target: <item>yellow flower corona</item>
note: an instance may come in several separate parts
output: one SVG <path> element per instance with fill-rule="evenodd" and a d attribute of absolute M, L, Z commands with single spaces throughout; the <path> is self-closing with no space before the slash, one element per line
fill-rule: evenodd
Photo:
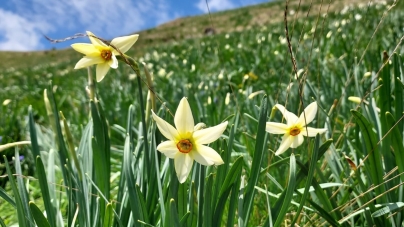
<path fill-rule="evenodd" d="M 157 146 L 157 149 L 168 157 L 174 159 L 175 169 L 179 182 L 184 184 L 192 168 L 193 160 L 205 166 L 215 165 L 219 165 L 224 163 L 220 155 L 213 149 L 205 145 L 213 142 L 219 138 L 227 127 L 228 121 L 224 122 L 216 126 L 208 128 L 203 127 L 206 125 L 200 123 L 195 126 L 193 116 L 188 102 L 186 98 L 183 98 L 180 102 L 174 117 L 174 121 L 176 128 L 152 112 L 152 115 L 160 131 L 168 140 L 161 143 Z"/>
<path fill-rule="evenodd" d="M 131 47 L 137 40 L 139 35 L 138 34 L 127 36 L 114 38 L 111 42 L 111 45 L 107 45 L 96 37 L 92 32 L 86 31 L 92 44 L 84 43 L 77 43 L 71 45 L 73 49 L 85 55 L 75 66 L 75 69 L 78 69 L 90 66 L 95 64 L 97 65 L 96 72 L 96 76 L 97 82 L 100 82 L 105 76 L 109 70 L 109 68 L 114 68 L 115 70 L 118 66 L 118 61 L 116 56 L 124 53 L 128 51 Z M 117 47 L 118 51 L 111 46 Z"/>
<path fill-rule="evenodd" d="M 327 131 L 327 129 L 318 129 L 310 127 L 305 126 L 310 123 L 314 119 L 317 112 L 317 103 L 313 102 L 305 108 L 303 113 L 298 117 L 294 114 L 288 111 L 283 105 L 277 104 L 275 106 L 283 115 L 286 121 L 286 124 L 274 122 L 266 122 L 266 131 L 273 134 L 284 134 L 282 141 L 278 149 L 275 153 L 275 155 L 279 155 L 286 151 L 289 148 L 295 148 L 301 145 L 304 140 L 304 136 L 313 137 L 319 134 L 323 133 Z"/>

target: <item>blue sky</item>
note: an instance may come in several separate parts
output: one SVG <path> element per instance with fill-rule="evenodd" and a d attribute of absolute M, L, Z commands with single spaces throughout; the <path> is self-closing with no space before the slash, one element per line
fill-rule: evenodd
<path fill-rule="evenodd" d="M 196 15 L 207 13 L 206 0 L 92 0 L 0 0 L 0 51 L 23 51 L 44 50 L 54 48 L 64 48 L 75 42 L 88 42 L 82 38 L 74 41 L 55 44 L 51 43 L 44 38 L 44 34 L 55 39 L 60 39 L 68 37 L 78 33 L 83 33 L 87 30 L 91 31 L 98 36 L 106 39 L 110 39 L 145 29 L 154 27 L 165 22 L 181 17 Z M 255 4 L 268 1 L 269 0 L 208 0 L 209 9 L 213 12 Z"/>

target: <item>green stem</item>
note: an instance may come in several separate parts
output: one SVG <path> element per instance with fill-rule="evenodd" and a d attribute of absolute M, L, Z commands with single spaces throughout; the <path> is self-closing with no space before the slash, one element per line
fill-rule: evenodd
<path fill-rule="evenodd" d="M 90 100 L 94 100 L 95 89 L 95 85 L 92 74 L 91 69 L 91 67 L 87 67 L 88 73 L 88 93 Z"/>
<path fill-rule="evenodd" d="M 139 67 L 136 61 L 128 56 L 126 55 L 122 57 L 121 55 L 117 56 L 118 60 L 122 60 L 123 61 L 130 66 L 137 76 L 136 77 L 138 86 L 139 98 L 139 103 L 141 111 L 142 124 L 142 128 L 144 141 L 144 166 L 147 172 L 146 174 L 146 178 L 150 177 L 150 170 L 149 166 L 150 162 L 149 149 L 147 135 L 147 129 L 145 111 L 145 106 L 143 100 L 142 88 L 141 84 L 142 84 Z M 144 183 L 148 182 L 145 179 Z M 144 189 L 146 188 L 141 188 Z"/>

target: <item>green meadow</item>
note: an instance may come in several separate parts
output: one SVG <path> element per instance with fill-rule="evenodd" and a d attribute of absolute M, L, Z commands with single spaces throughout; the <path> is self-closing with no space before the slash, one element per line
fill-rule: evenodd
<path fill-rule="evenodd" d="M 402 226 L 404 222 L 404 56 L 404 5 L 402 1 L 349 3 L 316 1 L 312 3 L 276 2 L 219 13 L 186 19 L 174 28 L 167 26 L 140 32 L 139 39 L 127 53 L 128 58 L 119 57 L 119 68 L 110 70 L 101 82 L 95 82 L 95 67 L 74 70 L 74 66 L 84 56 L 73 50 L 53 50 L 35 53 L 0 53 L 0 226 L 179 226 L 183 227 L 240 226 Z M 195 161 L 185 183 L 178 182 L 174 160 L 157 150 L 157 146 L 168 139 L 153 119 L 151 111 L 174 126 L 176 110 L 183 97 L 187 98 L 196 124 L 202 122 L 209 128 L 228 121 L 228 125 L 219 139 L 207 145 L 221 155 L 224 164 L 206 166 Z M 288 148 L 283 154 L 275 155 L 284 135 L 268 133 L 267 122 L 289 123 L 280 109 L 274 108 L 276 104 L 282 105 L 290 112 L 301 117 L 311 128 L 326 129 L 326 132 L 308 137 L 304 134 L 304 142 L 299 146 Z M 314 118 L 305 117 L 303 110 L 315 101 L 318 107 Z M 31 141 L 31 145 L 1 149 L 2 145 L 19 141 Z M 217 34 L 203 35 L 204 27 L 217 27 Z M 268 9 L 269 19 L 258 19 L 262 9 Z M 76 39 L 77 43 L 90 43 L 88 37 Z M 286 27 L 283 13 L 288 4 Z"/>

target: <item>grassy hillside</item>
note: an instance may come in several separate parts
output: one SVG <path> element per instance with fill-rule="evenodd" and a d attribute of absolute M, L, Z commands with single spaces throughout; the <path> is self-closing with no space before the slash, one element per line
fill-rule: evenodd
<path fill-rule="evenodd" d="M 29 185 L 20 205 L 14 205 L 1 190 L 0 197 L 0 221 L 8 225 L 18 222 L 21 227 L 34 219 L 24 209 L 31 200 L 44 212 L 46 201 L 51 201 L 58 221 L 70 224 L 74 219 L 79 226 L 100 226 L 114 219 L 114 226 L 141 226 L 139 220 L 151 226 L 175 226 L 180 222 L 185 226 L 271 226 L 290 226 L 293 221 L 300 226 L 400 226 L 403 222 L 402 199 L 404 164 L 402 139 L 404 134 L 403 112 L 404 50 L 403 45 L 404 3 L 400 2 L 390 9 L 391 2 L 347 7 L 347 1 L 335 1 L 329 4 L 317 1 L 312 4 L 293 2 L 289 4 L 288 25 L 297 76 L 290 57 L 283 19 L 283 1 L 212 14 L 212 22 L 205 16 L 180 19 L 142 33 L 130 54 L 139 62 L 143 62 L 154 77 L 154 89 L 157 99 L 155 113 L 172 124 L 177 105 L 183 97 L 187 97 L 196 123 L 203 122 L 209 127 L 229 120 L 229 125 L 220 139 L 209 144 L 226 161 L 222 166 L 208 167 L 195 163 L 187 182 L 179 185 L 172 160 L 156 150 L 156 146 L 166 139 L 150 118 L 145 123 L 141 113 L 151 114 L 142 102 L 147 102 L 148 88 L 143 66 L 140 67 L 142 77 L 136 77 L 131 69 L 121 62 L 117 70 L 110 70 L 104 80 L 96 84 L 98 104 L 89 103 L 87 70 L 72 70 L 80 55 L 69 49 L 37 53 L 3 53 L 12 56 L 0 72 L 0 103 L 0 132 L 2 143 L 31 139 L 28 129 L 36 128 L 38 143 L 37 151 L 46 168 L 47 181 L 41 180 L 42 175 L 34 174 L 32 147 L 23 147 L 19 152 L 23 157 L 12 160 L 14 149 L 4 151 L 14 170 L 21 158 L 24 176 L 33 175 L 29 182 L 19 177 L 18 187 Z M 280 103 L 298 116 L 307 105 L 315 101 L 319 108 L 309 127 L 326 128 L 327 132 L 315 139 L 305 137 L 302 145 L 288 150 L 280 156 L 274 155 L 283 137 L 265 132 L 265 122 L 283 122 L 282 113 L 271 108 Z M 45 110 L 44 89 L 48 90 L 47 100 L 54 101 L 53 110 Z M 58 129 L 60 110 L 70 131 Z M 219 34 L 203 36 L 204 27 L 213 26 Z M 14 200 L 19 193 L 7 183 L 6 192 Z M 97 161 L 100 155 L 110 154 L 109 165 Z M 349 101 L 348 96 L 357 96 L 365 101 L 359 104 Z M 31 121 L 26 120 L 30 104 L 33 112 Z M 0 175 L 6 175 L 4 163 L 0 162 Z M 16 208 L 28 218 L 17 218 Z M 48 196 L 40 186 L 44 186 L 53 192 Z M 88 172 L 97 174 L 81 174 L 77 166 Z"/>
<path fill-rule="evenodd" d="M 200 38 L 205 36 L 204 32 L 206 28 L 213 28 L 217 34 L 243 31 L 270 24 L 278 23 L 283 21 L 285 5 L 283 1 L 274 1 L 268 3 L 260 4 L 231 10 L 204 15 L 181 18 L 175 20 L 161 25 L 155 28 L 137 32 L 141 37 L 134 48 L 133 54 L 137 57 L 142 56 L 148 49 L 152 47 L 176 42 L 180 42 L 185 39 Z M 59 63 L 74 58 L 78 58 L 79 54 L 75 53 L 71 48 L 61 50 L 52 50 L 29 52 L 8 52 L 0 51 L 0 71 L 9 68 L 22 68 L 31 67 L 46 62 Z M 347 5 L 367 4 L 367 0 L 356 0 L 352 1 L 338 0 L 325 4 L 320 1 L 311 2 L 307 1 L 300 2 L 296 1 L 291 1 L 289 5 L 290 14 L 291 18 L 303 18 L 309 16 L 314 16 L 320 13 L 333 12 L 337 12 Z"/>

